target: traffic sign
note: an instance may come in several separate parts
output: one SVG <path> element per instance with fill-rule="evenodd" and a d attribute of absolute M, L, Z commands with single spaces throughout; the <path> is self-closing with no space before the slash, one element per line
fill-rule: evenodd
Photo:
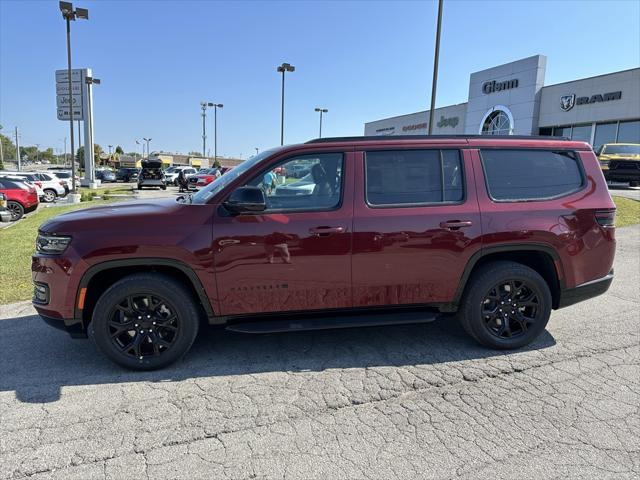
<path fill-rule="evenodd" d="M 69 93 L 68 70 L 56 70 L 55 74 L 56 78 L 56 92 L 57 118 L 60 120 L 70 120 L 70 107 L 69 102 L 72 101 L 73 107 L 73 120 L 84 121 L 84 107 L 83 109 L 85 90 L 83 87 L 83 82 L 86 75 L 86 69 L 72 69 L 71 74 L 71 87 L 72 95 L 70 100 Z"/>

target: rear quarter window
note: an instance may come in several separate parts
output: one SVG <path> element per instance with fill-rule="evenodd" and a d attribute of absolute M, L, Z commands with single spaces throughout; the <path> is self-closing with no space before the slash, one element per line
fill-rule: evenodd
<path fill-rule="evenodd" d="M 492 199 L 498 201 L 539 200 L 549 199 L 569 194 L 579 190 L 585 185 L 580 163 L 576 154 L 570 151 L 482 149 L 481 156 L 488 192 Z"/>

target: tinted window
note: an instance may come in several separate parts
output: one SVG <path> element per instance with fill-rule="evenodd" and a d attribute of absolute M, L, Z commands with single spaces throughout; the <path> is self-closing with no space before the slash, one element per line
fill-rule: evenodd
<path fill-rule="evenodd" d="M 462 169 L 459 152 L 455 150 L 400 150 L 398 151 L 379 151 L 366 153 L 366 188 L 367 202 L 372 205 L 403 205 L 454 202 L 463 200 L 462 175 Z"/>
<path fill-rule="evenodd" d="M 288 159 L 269 170 L 262 172 L 245 185 L 261 187 L 265 194 L 268 211 L 293 211 L 316 210 L 329 210 L 335 208 L 339 205 L 341 196 L 343 168 L 343 155 L 339 153 L 306 155 Z M 293 165 L 304 165 L 306 170 L 307 174 L 301 178 L 290 174 Z"/>
<path fill-rule="evenodd" d="M 482 161 L 489 192 L 492 198 L 496 200 L 531 200 L 549 198 L 569 193 L 577 190 L 583 185 L 582 176 L 574 152 L 569 152 L 534 150 L 481 150 Z"/>
<path fill-rule="evenodd" d="M 596 127 L 595 134 L 594 143 L 593 147 L 596 151 L 602 147 L 602 145 L 609 143 L 615 143 L 617 127 L 617 123 L 604 123 L 602 124 L 597 124 Z"/>
<path fill-rule="evenodd" d="M 620 122 L 619 126 L 617 142 L 622 143 L 640 143 L 640 120 Z"/>

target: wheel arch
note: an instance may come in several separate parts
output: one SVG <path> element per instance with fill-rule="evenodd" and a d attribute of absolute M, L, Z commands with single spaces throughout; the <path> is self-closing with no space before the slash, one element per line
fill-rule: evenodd
<path fill-rule="evenodd" d="M 198 300 L 203 314 L 211 321 L 215 316 L 212 306 L 200 279 L 190 266 L 178 260 L 161 258 L 136 258 L 107 261 L 93 265 L 84 273 L 77 289 L 74 307 L 74 322 L 80 329 L 85 330 L 91 319 L 94 306 L 104 290 L 117 281 L 129 275 L 137 273 L 162 273 L 179 280 L 194 294 L 194 298 Z M 78 307 L 83 288 L 86 288 L 83 301 L 83 308 Z"/>
<path fill-rule="evenodd" d="M 507 245 L 500 245 L 483 248 L 471 257 L 465 268 L 453 301 L 456 306 L 460 304 L 472 274 L 484 265 L 498 261 L 513 261 L 525 265 L 539 273 L 548 284 L 552 297 L 552 308 L 557 309 L 559 304 L 560 294 L 564 286 L 564 273 L 560 258 L 556 251 L 550 246 L 542 244 L 511 244 Z"/>

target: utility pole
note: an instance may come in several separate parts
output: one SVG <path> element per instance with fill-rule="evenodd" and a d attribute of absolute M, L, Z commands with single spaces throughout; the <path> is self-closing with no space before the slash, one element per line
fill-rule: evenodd
<path fill-rule="evenodd" d="M 3 147 L 2 142 L 2 138 L 0 135 L 0 164 L 4 164 Z M 0 126 L 0 131 L 2 128 L 2 126 Z"/>
<path fill-rule="evenodd" d="M 64 137 L 64 160 L 65 160 L 64 164 L 66 167 L 67 161 L 67 137 Z"/>
<path fill-rule="evenodd" d="M 319 135 L 319 138 L 322 138 L 322 125 L 323 113 L 327 113 L 329 109 L 318 107 L 314 109 L 316 110 L 315 111 L 320 113 Z"/>
<path fill-rule="evenodd" d="M 284 143 L 284 107 L 285 85 L 285 72 L 295 72 L 295 67 L 288 63 L 283 63 L 277 67 L 277 72 L 282 73 L 281 96 L 281 145 L 285 144 Z"/>
<path fill-rule="evenodd" d="M 16 159 L 18 171 L 21 171 L 21 159 L 20 152 L 19 139 L 18 128 L 16 125 L 15 130 L 15 134 L 16 154 Z"/>
<path fill-rule="evenodd" d="M 433 76 L 432 84 L 431 101 L 429 116 L 428 130 L 428 134 L 432 136 L 434 118 L 435 116 L 435 105 L 437 82 L 438 72 L 439 54 L 441 30 L 442 16 L 443 0 L 439 0 L 438 5 L 438 13 L 436 37 L 434 61 Z"/>

